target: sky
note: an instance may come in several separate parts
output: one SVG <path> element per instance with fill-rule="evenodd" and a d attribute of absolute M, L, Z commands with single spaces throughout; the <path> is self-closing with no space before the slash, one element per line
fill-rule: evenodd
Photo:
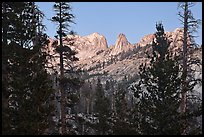
<path fill-rule="evenodd" d="M 152 34 L 156 32 L 155 26 L 156 22 L 162 22 L 164 27 L 165 31 L 173 31 L 177 28 L 182 27 L 178 14 L 178 2 L 70 2 L 72 9 L 71 13 L 75 16 L 74 21 L 77 24 L 71 24 L 70 30 L 72 30 L 81 36 L 85 36 L 97 32 L 105 36 L 107 40 L 109 46 L 114 45 L 117 38 L 120 33 L 125 34 L 129 42 L 133 44 L 139 42 L 142 37 L 148 34 Z M 50 21 L 51 17 L 55 15 L 55 13 L 53 10 L 53 6 L 54 2 L 36 2 L 40 9 L 40 10 L 44 12 L 45 16 L 43 23 L 45 24 L 47 28 L 46 32 L 49 37 L 53 38 L 56 33 L 56 24 Z M 193 14 L 196 19 L 202 19 L 202 2 L 197 2 L 195 6 L 191 8 Z M 195 35 L 200 36 L 194 40 L 200 45 L 202 42 L 202 24 Z"/>

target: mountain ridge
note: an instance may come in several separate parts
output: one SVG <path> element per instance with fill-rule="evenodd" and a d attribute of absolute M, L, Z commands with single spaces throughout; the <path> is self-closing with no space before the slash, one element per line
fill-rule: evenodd
<path fill-rule="evenodd" d="M 70 46 L 72 49 L 78 52 L 76 55 L 79 59 L 79 61 L 73 63 L 74 68 L 80 69 L 85 71 L 91 76 L 95 77 L 95 75 L 99 75 L 104 77 L 104 81 L 110 79 L 123 80 L 124 76 L 131 77 L 138 72 L 138 68 L 140 64 L 145 62 L 148 63 L 148 59 L 147 58 L 146 53 L 151 53 L 151 46 L 149 46 L 155 38 L 153 34 L 149 34 L 144 36 L 139 42 L 131 44 L 126 38 L 125 34 L 120 33 L 116 40 L 115 45 L 109 46 L 107 44 L 106 38 L 102 35 L 97 32 L 86 36 L 82 36 L 76 35 L 72 36 L 68 36 L 64 39 L 63 43 L 67 44 L 66 38 L 73 38 L 74 45 Z M 174 31 L 170 32 L 165 32 L 167 37 L 170 42 L 170 49 L 174 51 L 182 49 L 182 36 L 183 30 L 177 27 Z M 51 45 L 55 40 L 51 39 L 47 50 L 53 53 L 54 47 L 52 49 Z M 56 66 L 57 62 L 59 62 L 59 58 L 55 57 L 55 61 L 50 61 L 50 63 Z"/>

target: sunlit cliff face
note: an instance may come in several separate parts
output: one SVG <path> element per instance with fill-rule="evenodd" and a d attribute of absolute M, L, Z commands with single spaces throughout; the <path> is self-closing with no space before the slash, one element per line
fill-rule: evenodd
<path fill-rule="evenodd" d="M 138 68 L 141 63 L 149 62 L 146 55 L 145 52 L 151 53 L 151 46 L 146 45 L 151 44 L 154 39 L 154 34 L 149 34 L 143 37 L 138 43 L 131 44 L 123 33 L 119 34 L 116 40 L 115 45 L 109 46 L 107 44 L 106 38 L 102 35 L 98 33 L 92 33 L 92 34 L 85 36 L 74 35 L 74 36 L 69 35 L 63 39 L 63 44 L 70 46 L 74 50 L 78 52 L 76 55 L 80 60 L 76 62 L 68 62 L 76 67 L 86 71 L 90 74 L 105 73 L 107 77 L 117 79 L 121 79 L 125 76 L 132 75 L 138 72 Z M 170 42 L 170 48 L 172 51 L 181 50 L 182 48 L 182 44 L 183 30 L 178 28 L 171 32 L 165 32 L 167 37 Z M 51 46 L 54 41 L 53 39 L 50 39 L 50 43 L 46 51 L 53 55 L 54 53 L 55 57 L 49 60 L 49 64 L 55 66 L 56 69 L 59 68 L 59 55 L 55 53 L 55 48 Z M 70 39 L 74 41 L 74 45 L 69 45 Z"/>

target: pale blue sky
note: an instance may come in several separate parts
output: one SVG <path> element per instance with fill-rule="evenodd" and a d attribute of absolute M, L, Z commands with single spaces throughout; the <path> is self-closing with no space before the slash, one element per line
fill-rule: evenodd
<path fill-rule="evenodd" d="M 88 35 L 92 33 L 97 32 L 105 36 L 109 45 L 115 44 L 116 39 L 119 33 L 124 33 L 130 43 L 137 43 L 144 36 L 148 34 L 156 32 L 155 26 L 156 22 L 160 21 L 164 24 L 165 31 L 172 31 L 182 26 L 178 18 L 178 11 L 177 7 L 178 3 L 176 2 L 71 2 L 72 9 L 72 13 L 76 16 L 74 20 L 76 24 L 72 24 L 70 29 L 75 31 L 79 35 L 83 36 Z M 44 24 L 46 25 L 47 29 L 47 33 L 50 37 L 54 37 L 56 34 L 56 25 L 49 20 L 54 14 L 54 12 L 52 7 L 54 3 L 52 2 L 36 2 L 39 7 L 44 13 L 46 17 L 44 20 Z M 202 3 L 198 2 L 192 9 L 193 14 L 195 18 L 202 19 Z M 196 35 L 200 36 L 196 40 L 197 43 L 200 44 L 202 43 L 202 27 L 201 25 Z"/>

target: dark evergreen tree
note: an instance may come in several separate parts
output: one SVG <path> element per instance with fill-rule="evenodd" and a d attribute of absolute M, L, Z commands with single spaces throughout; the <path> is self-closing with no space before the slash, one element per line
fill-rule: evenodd
<path fill-rule="evenodd" d="M 44 134 L 49 127 L 49 115 L 52 110 L 51 106 L 48 99 L 50 95 L 53 91 L 52 86 L 47 73 L 45 69 L 46 58 L 46 54 L 41 50 L 47 42 L 47 38 L 42 29 L 36 34 L 36 28 L 43 24 L 36 19 L 36 14 L 33 14 L 37 8 L 34 2 L 2 2 L 2 15 L 3 13 L 2 20 L 3 24 L 2 26 L 3 34 L 2 38 L 3 62 L 3 71 L 4 77 L 2 77 L 3 88 L 2 92 L 5 98 L 2 114 L 3 119 L 2 124 L 3 130 L 3 134 L 19 134 L 23 135 L 36 134 Z M 37 36 L 39 42 L 34 45 L 33 41 Z"/>
<path fill-rule="evenodd" d="M 180 93 L 181 81 L 179 65 L 178 61 L 178 57 L 174 55 L 168 51 L 169 43 L 165 35 L 163 25 L 160 23 L 156 25 L 157 32 L 155 34 L 155 39 L 152 44 L 153 52 L 150 60 L 150 64 L 146 64 L 140 66 L 140 73 L 139 71 L 140 78 L 139 83 L 131 87 L 134 92 L 134 96 L 137 98 L 136 107 L 137 105 L 136 112 L 140 120 L 138 124 L 137 124 L 140 130 L 140 134 L 148 134 L 148 135 L 152 134 L 157 135 L 176 134 L 180 134 L 180 121 L 178 109 L 179 109 L 180 99 L 179 95 Z"/>
<path fill-rule="evenodd" d="M 60 82 L 59 86 L 61 95 L 60 110 L 61 108 L 61 127 L 60 134 L 72 134 L 70 128 L 68 129 L 66 125 L 66 108 L 69 107 L 73 107 L 74 102 L 76 102 L 78 97 L 72 92 L 76 91 L 79 87 L 80 82 L 74 71 L 72 65 L 71 67 L 71 62 L 76 61 L 79 59 L 75 57 L 76 52 L 72 50 L 71 51 L 70 45 L 72 45 L 75 43 L 71 40 L 73 39 L 66 38 L 66 40 L 68 44 L 66 46 L 63 42 L 63 39 L 69 34 L 73 34 L 73 32 L 69 30 L 70 24 L 70 23 L 74 23 L 73 21 L 74 15 L 70 13 L 71 9 L 71 7 L 69 3 L 65 2 L 55 2 L 54 6 L 54 10 L 56 13 L 55 17 L 54 15 L 51 20 L 56 23 L 57 23 L 58 27 L 57 28 L 57 34 L 56 38 L 59 38 L 60 43 L 53 43 L 55 44 L 57 53 L 59 53 L 60 57 Z M 65 68 L 65 65 L 69 67 Z"/>
<path fill-rule="evenodd" d="M 115 112 L 112 113 L 112 118 L 111 120 L 113 125 L 112 126 L 112 134 L 115 135 L 136 135 L 137 133 L 135 128 L 133 116 L 131 112 L 131 109 L 128 108 L 126 95 L 128 94 L 126 93 L 127 89 L 126 87 L 123 83 L 119 83 L 116 90 L 115 99 Z"/>
<path fill-rule="evenodd" d="M 95 128 L 96 128 L 97 132 L 97 134 L 102 135 L 108 134 L 108 131 L 110 126 L 108 122 L 108 118 L 110 117 L 110 103 L 109 99 L 105 96 L 104 90 L 101 83 L 100 79 L 98 78 L 97 84 L 96 87 L 96 93 L 95 110 L 96 114 L 98 117 L 99 122 L 98 123 Z"/>

